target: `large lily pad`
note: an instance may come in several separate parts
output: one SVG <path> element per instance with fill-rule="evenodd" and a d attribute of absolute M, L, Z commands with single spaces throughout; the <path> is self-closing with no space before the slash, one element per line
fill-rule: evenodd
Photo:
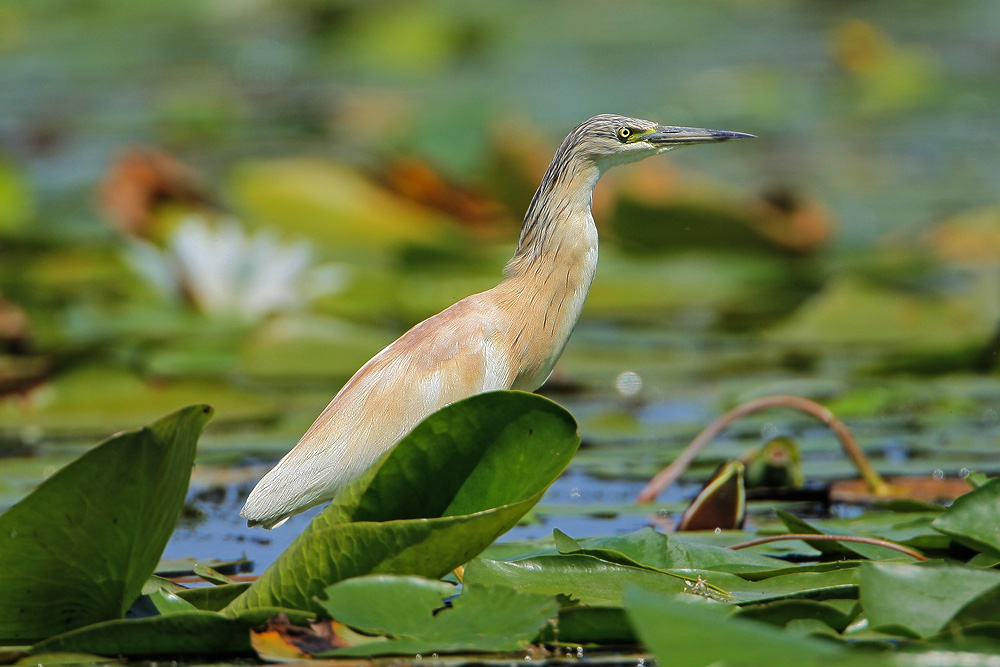
<path fill-rule="evenodd" d="M 803 665 L 825 665 L 845 655 L 845 651 L 833 644 L 796 635 L 766 624 L 744 619 L 728 618 L 725 607 L 690 596 L 669 596 L 632 587 L 625 594 L 625 608 L 643 643 L 654 652 L 662 663 L 694 666 L 720 663 L 799 667 Z"/>
<path fill-rule="evenodd" d="M 988 622 L 1000 622 L 1000 613 L 995 605 L 995 592 L 1000 589 L 1000 572 L 944 562 L 932 562 L 917 564 L 883 562 L 864 564 L 861 569 L 861 594 L 860 599 L 872 628 L 912 637 L 928 637 L 941 631 L 964 608 L 983 596 L 993 593 L 994 597 L 978 617 L 973 616 L 969 621 Z"/>
<path fill-rule="evenodd" d="M 118 435 L 97 446 L 47 479 L 31 494 L 0 517 L 0 639 L 37 640 L 93 623 L 122 617 L 152 573 L 173 530 L 185 498 L 199 434 L 213 412 L 207 405 L 187 407 L 139 430 Z"/>
<path fill-rule="evenodd" d="M 555 403 L 535 395 L 518 392 L 495 392 L 474 396 L 451 405 L 428 417 L 362 477 L 343 491 L 248 590 L 228 607 L 228 613 L 265 605 L 319 610 L 314 599 L 328 586 L 344 579 L 369 573 L 412 574 L 435 579 L 476 556 L 498 536 L 513 526 L 541 497 L 548 485 L 561 473 L 577 449 L 579 438 L 571 415 Z"/>

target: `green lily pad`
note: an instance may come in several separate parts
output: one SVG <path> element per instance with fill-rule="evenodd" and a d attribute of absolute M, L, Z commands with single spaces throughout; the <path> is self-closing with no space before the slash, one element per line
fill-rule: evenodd
<path fill-rule="evenodd" d="M 318 610 L 314 598 L 329 585 L 347 578 L 371 573 L 408 574 L 438 578 L 472 558 L 513 525 L 540 499 L 545 490 L 567 465 L 579 443 L 574 420 L 565 410 L 545 398 L 520 392 L 493 392 L 458 401 L 428 417 L 362 477 L 344 490 L 249 589 L 229 606 L 227 613 L 260 606 L 279 606 Z"/>
<path fill-rule="evenodd" d="M 991 602 L 995 602 L 996 592 L 1000 590 L 1000 572 L 951 563 L 930 561 L 918 564 L 884 562 L 862 564 L 860 599 L 870 624 L 873 629 L 909 637 L 929 637 L 942 630 L 968 605 L 986 594 L 994 593 Z M 1000 622 L 1000 610 L 992 603 L 974 620 L 981 622 Z"/>
<path fill-rule="evenodd" d="M 956 499 L 950 508 L 942 515 L 933 521 L 932 527 L 973 549 L 995 556 L 1000 556 L 1000 478 L 995 478 L 970 492 Z"/>
<path fill-rule="evenodd" d="M 110 656 L 126 656 L 132 658 L 165 656 L 213 656 L 252 655 L 249 629 L 266 621 L 269 616 L 284 612 L 295 618 L 297 622 L 303 622 L 311 615 L 282 609 L 263 609 L 234 618 L 215 612 L 192 610 L 139 619 L 115 620 L 94 624 L 50 638 L 31 647 L 33 653 L 66 652 L 89 653 Z"/>
<path fill-rule="evenodd" d="M 682 576 L 668 574 L 641 567 L 634 567 L 606 561 L 593 555 L 583 554 L 533 557 L 509 562 L 478 558 L 466 566 L 464 582 L 468 584 L 484 584 L 505 585 L 522 591 L 549 596 L 563 595 L 592 606 L 620 607 L 625 588 L 631 584 L 647 590 L 669 593 L 684 593 L 689 587 Z"/>
<path fill-rule="evenodd" d="M 834 644 L 797 635 L 764 623 L 726 616 L 726 607 L 689 596 L 671 596 L 631 587 L 626 593 L 624 602 L 627 613 L 643 642 L 658 658 L 662 664 L 675 664 L 695 667 L 722 663 L 798 667 L 805 665 L 826 665 L 847 655 L 845 651 Z"/>
<path fill-rule="evenodd" d="M 420 578 L 381 575 L 355 578 L 338 583 L 326 590 L 327 600 L 320 603 L 334 619 L 370 634 L 391 636 L 388 641 L 377 641 L 327 652 L 321 656 L 414 654 L 418 653 L 472 651 L 513 651 L 527 646 L 558 611 L 558 603 L 551 597 L 522 592 L 508 587 L 469 584 L 463 587 L 462 593 L 445 605 L 444 598 L 455 590 L 452 586 Z"/>
<path fill-rule="evenodd" d="M 0 639 L 37 640 L 93 623 L 122 617 L 152 573 L 173 530 L 187 490 L 199 434 L 213 412 L 208 406 L 191 406 L 166 417 L 145 428 L 116 436 L 93 448 L 43 482 L 34 492 L 0 516 L 0 622 Z"/>

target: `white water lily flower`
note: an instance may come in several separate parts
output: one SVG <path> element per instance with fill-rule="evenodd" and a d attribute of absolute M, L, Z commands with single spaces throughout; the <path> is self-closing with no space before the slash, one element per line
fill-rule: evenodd
<path fill-rule="evenodd" d="M 127 258 L 136 270 L 164 295 L 174 299 L 188 299 L 201 311 L 211 314 L 235 314 L 254 321 L 272 313 L 298 309 L 313 298 L 342 289 L 346 279 L 345 268 L 337 266 L 313 267 L 311 246 L 305 241 L 284 245 L 272 231 L 264 230 L 248 235 L 237 220 L 229 218 L 213 224 L 202 216 L 190 215 L 179 223 L 162 250 L 147 242 L 135 240 L 130 243 Z"/>

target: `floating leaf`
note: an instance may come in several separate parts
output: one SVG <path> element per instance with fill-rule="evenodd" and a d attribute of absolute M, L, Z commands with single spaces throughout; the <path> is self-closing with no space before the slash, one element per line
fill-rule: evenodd
<path fill-rule="evenodd" d="M 390 636 L 390 640 L 341 648 L 322 655 L 329 657 L 351 655 L 378 655 L 468 651 L 510 651 L 522 648 L 529 644 L 559 608 L 553 597 L 522 592 L 510 587 L 469 584 L 463 587 L 462 593 L 445 604 L 443 598 L 452 592 L 454 587 L 416 577 L 370 576 L 346 580 L 327 589 L 328 599 L 321 604 L 333 618 L 369 633 Z"/>
<path fill-rule="evenodd" d="M 632 587 L 625 594 L 625 608 L 643 643 L 657 656 L 661 664 L 674 664 L 695 667 L 721 663 L 734 664 L 800 667 L 804 665 L 827 665 L 846 654 L 844 650 L 831 643 L 802 637 L 764 623 L 727 617 L 727 607 L 688 596 L 670 596 Z"/>
<path fill-rule="evenodd" d="M 234 583 L 221 585 L 187 589 L 177 592 L 178 597 L 186 601 L 198 609 L 209 611 L 221 611 L 248 588 L 251 583 Z"/>
<path fill-rule="evenodd" d="M 858 557 L 876 560 L 882 558 L 899 556 L 899 552 L 887 547 L 864 543 L 842 541 L 811 540 L 805 539 L 809 545 L 829 557 L 854 559 Z M 823 531 L 810 523 L 796 516 L 782 510 L 776 510 L 777 516 L 786 526 L 791 533 L 806 534 L 856 536 L 853 532 L 842 530 L 831 530 Z"/>
<path fill-rule="evenodd" d="M 35 645 L 31 650 L 36 653 L 70 651 L 112 656 L 151 657 L 168 655 L 179 656 L 239 655 L 251 653 L 249 629 L 264 622 L 269 616 L 283 612 L 293 616 L 296 622 L 305 622 L 309 614 L 278 609 L 264 609 L 234 618 L 219 613 L 203 611 L 188 611 L 140 619 L 117 620 L 94 624 L 54 637 Z"/>
<path fill-rule="evenodd" d="M 973 549 L 996 556 L 1000 556 L 1000 478 L 995 478 L 964 495 L 957 498 L 952 505 L 944 514 L 933 521 L 932 527 Z"/>
<path fill-rule="evenodd" d="M 139 594 L 154 569 L 173 530 L 185 498 L 199 434 L 213 412 L 208 406 L 191 406 L 166 417 L 148 427 L 118 435 L 93 448 L 43 482 L 34 492 L 0 516 L 0 639 L 36 640 L 100 621 L 121 618 Z"/>
<path fill-rule="evenodd" d="M 986 594 L 1000 590 L 1000 572 L 980 569 L 952 563 L 932 562 L 916 564 L 884 562 L 863 564 L 861 570 L 861 590 L 860 599 L 872 629 L 913 637 L 928 637 L 941 631 L 967 605 Z M 980 621 L 1000 621 L 1000 612 L 994 604 L 989 615 L 974 619 Z"/>
<path fill-rule="evenodd" d="M 466 567 L 463 581 L 467 584 L 502 584 L 522 591 L 551 596 L 565 595 L 589 605 L 600 606 L 621 606 L 624 590 L 630 584 L 648 590 L 666 593 L 683 593 L 687 588 L 683 577 L 606 561 L 586 553 L 558 556 L 540 556 L 509 562 L 477 558 Z"/>
<path fill-rule="evenodd" d="M 362 477 L 344 490 L 249 589 L 227 609 L 231 612 L 265 605 L 317 610 L 314 598 L 329 585 L 347 578 L 371 573 L 408 574 L 437 578 L 473 558 L 496 538 L 515 524 L 537 501 L 570 460 L 579 443 L 574 420 L 565 410 L 545 398 L 520 392 L 492 392 L 461 400 L 428 417 Z"/>

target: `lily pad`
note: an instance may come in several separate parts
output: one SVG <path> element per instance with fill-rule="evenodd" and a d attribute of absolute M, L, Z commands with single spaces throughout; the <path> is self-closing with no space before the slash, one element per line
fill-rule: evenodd
<path fill-rule="evenodd" d="M 558 603 L 551 597 L 522 592 L 508 587 L 470 584 L 464 587 L 461 594 L 445 604 L 444 598 L 455 589 L 448 585 L 415 577 L 383 576 L 356 577 L 327 588 L 327 600 L 321 604 L 333 618 L 370 634 L 391 636 L 390 641 L 379 641 L 335 650 L 322 655 L 329 657 L 348 655 L 381 655 L 468 651 L 513 651 L 527 646 L 558 611 Z"/>
<path fill-rule="evenodd" d="M 1000 555 L 1000 478 L 995 478 L 970 492 L 956 499 L 952 506 L 941 516 L 933 521 L 932 527 L 960 542 L 972 548 L 994 556 Z"/>
<path fill-rule="evenodd" d="M 454 403 L 428 417 L 365 474 L 339 494 L 331 506 L 324 510 L 263 575 L 227 608 L 227 614 L 264 605 L 319 610 L 314 599 L 323 589 L 341 580 L 370 573 L 409 574 L 437 578 L 468 561 L 514 524 L 539 500 L 547 487 L 566 468 L 579 443 L 575 422 L 565 410 L 545 398 L 520 392 L 491 392 Z"/>
<path fill-rule="evenodd" d="M 872 628 L 909 637 L 929 637 L 939 632 L 965 607 L 985 594 L 1000 589 L 1000 572 L 944 562 L 931 562 L 916 564 L 883 562 L 864 564 L 861 569 L 861 592 L 860 599 Z M 994 604 L 978 621 L 1000 621 L 1000 614 Z"/>
<path fill-rule="evenodd" d="M 205 405 L 182 409 L 143 429 L 118 435 L 98 445 L 44 481 L 34 492 L 0 516 L 0 620 L 0 639 L 36 640 L 96 622 L 122 617 L 151 575 L 172 532 L 184 500 L 200 432 L 213 411 Z"/>
<path fill-rule="evenodd" d="M 745 619 L 727 617 L 727 607 L 688 596 L 669 596 L 633 587 L 626 592 L 625 607 L 643 643 L 655 653 L 662 664 L 681 664 L 694 667 L 722 663 L 798 667 L 805 665 L 827 665 L 847 654 L 842 648 L 828 642 L 802 637 L 767 624 Z"/>

